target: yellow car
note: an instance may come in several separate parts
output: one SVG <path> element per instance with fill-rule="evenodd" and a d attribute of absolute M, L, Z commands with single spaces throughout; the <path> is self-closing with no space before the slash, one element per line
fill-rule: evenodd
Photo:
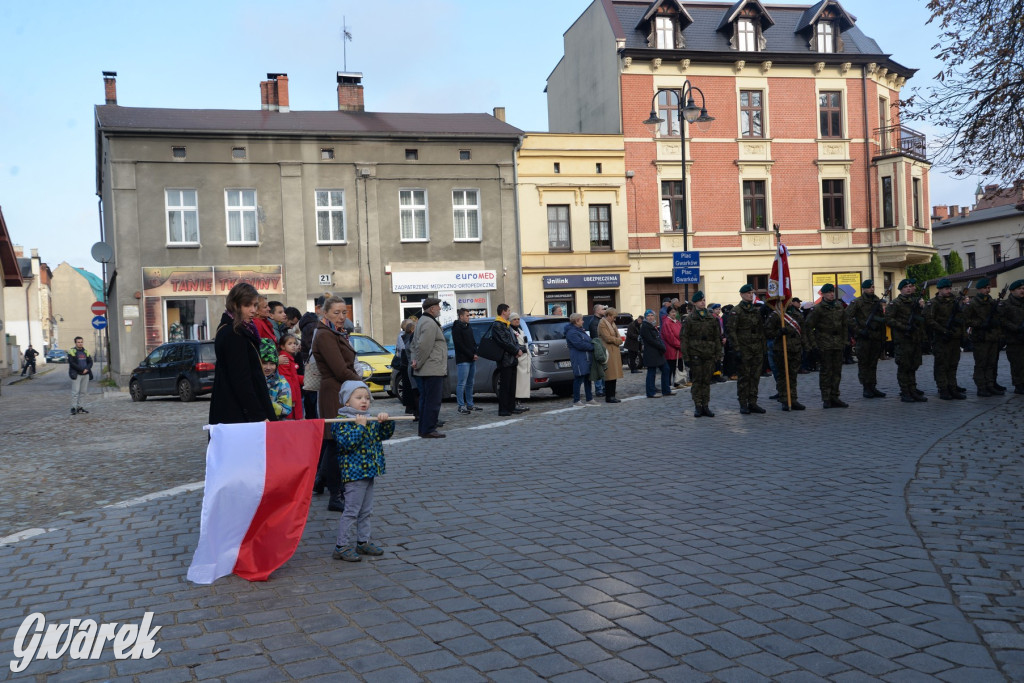
<path fill-rule="evenodd" d="M 356 370 L 363 378 L 372 392 L 384 392 L 390 388 L 391 376 L 391 369 L 390 364 L 394 354 L 371 337 L 358 333 L 349 334 L 349 340 L 357 354 L 357 359 L 355 364 Z"/>

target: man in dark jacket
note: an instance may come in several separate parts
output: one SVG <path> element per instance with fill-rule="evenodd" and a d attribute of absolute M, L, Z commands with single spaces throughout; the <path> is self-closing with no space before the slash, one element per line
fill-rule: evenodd
<path fill-rule="evenodd" d="M 640 330 L 640 338 L 643 350 L 643 364 L 647 368 L 646 391 L 647 398 L 656 398 L 660 396 L 670 396 L 675 394 L 671 391 L 671 370 L 665 358 L 666 347 L 658 329 L 655 325 L 656 321 L 655 311 L 648 309 L 645 313 L 645 318 Z M 661 374 L 661 395 L 657 393 L 655 380 L 659 370 Z"/>
<path fill-rule="evenodd" d="M 997 314 L 1006 343 L 1006 355 L 1010 363 L 1012 380 L 1015 394 L 1024 394 L 1024 279 L 1019 279 L 1008 285 L 1009 295 L 1000 306 Z"/>
<path fill-rule="evenodd" d="M 643 321 L 643 316 L 639 316 L 632 321 L 628 326 L 626 335 L 625 346 L 627 353 L 628 363 L 631 373 L 639 373 L 640 369 L 643 365 L 640 356 L 641 347 L 640 340 L 640 331 Z"/>
<path fill-rule="evenodd" d="M 997 318 L 998 301 L 990 296 L 991 286 L 989 279 L 982 277 L 976 284 L 976 291 L 965 311 L 967 325 L 970 327 L 970 337 L 974 351 L 974 373 L 973 378 L 977 388 L 978 395 L 983 397 L 1005 394 L 1005 388 L 999 385 L 996 380 L 1001 336 Z"/>
<path fill-rule="evenodd" d="M 470 414 L 476 410 L 483 410 L 474 406 L 473 394 L 477 355 L 477 345 L 469 321 L 471 312 L 466 308 L 461 308 L 457 310 L 458 318 L 453 324 L 451 330 L 455 354 L 457 377 L 456 397 L 458 404 L 458 412 L 462 414 Z"/>
<path fill-rule="evenodd" d="M 952 293 L 952 282 L 947 278 L 941 278 L 937 284 L 937 294 L 929 303 L 925 311 L 928 330 L 931 335 L 931 346 L 934 359 L 933 374 L 939 394 L 941 400 L 966 399 L 966 393 L 960 392 L 957 383 L 957 374 L 965 328 L 964 316 L 959 304 L 959 296 Z"/>
<path fill-rule="evenodd" d="M 36 372 L 36 359 L 39 353 L 29 344 L 24 354 L 24 362 L 21 374 L 21 376 L 25 376 L 27 370 L 31 369 L 30 376 Z"/>
<path fill-rule="evenodd" d="M 511 416 L 512 414 L 526 412 L 515 407 L 515 393 L 518 358 L 523 353 L 516 343 L 514 336 L 510 328 L 510 307 L 504 303 L 500 303 L 496 309 L 497 315 L 491 327 L 491 335 L 496 344 L 504 351 L 501 359 L 496 363 L 498 368 L 498 392 L 499 416 Z"/>
<path fill-rule="evenodd" d="M 83 399 L 87 394 L 89 380 L 93 377 L 91 369 L 93 365 L 93 360 L 84 348 L 84 339 L 79 336 L 74 338 L 75 347 L 70 350 L 68 360 L 70 377 L 72 382 L 71 403 L 71 415 L 83 413 L 89 413 L 81 405 Z"/>
<path fill-rule="evenodd" d="M 864 398 L 884 398 L 886 393 L 877 390 L 877 365 L 885 344 L 886 332 L 884 303 L 875 293 L 873 281 L 869 279 L 862 281 L 861 294 L 847 309 L 847 317 L 850 335 L 855 339 L 859 380 L 862 385 Z"/>
<path fill-rule="evenodd" d="M 886 313 L 886 322 L 892 333 L 895 345 L 895 358 L 897 366 L 897 376 L 902 402 L 927 402 L 923 392 L 917 388 L 916 373 L 922 362 L 922 352 L 921 347 L 926 337 L 926 328 L 923 299 L 915 293 L 916 285 L 914 279 L 904 279 L 899 284 L 900 295 L 888 307 Z"/>
<path fill-rule="evenodd" d="M 809 344 L 818 351 L 820 360 L 819 385 L 824 408 L 847 408 L 847 404 L 839 398 L 841 377 L 843 362 L 843 350 L 847 340 L 848 328 L 845 309 L 836 299 L 835 286 L 827 282 L 821 289 L 821 301 L 815 306 L 807 317 L 805 327 Z"/>

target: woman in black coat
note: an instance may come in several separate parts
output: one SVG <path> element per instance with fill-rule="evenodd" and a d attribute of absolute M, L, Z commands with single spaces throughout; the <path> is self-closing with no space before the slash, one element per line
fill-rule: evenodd
<path fill-rule="evenodd" d="M 231 289 L 226 300 L 226 308 L 215 336 L 216 368 L 209 417 L 209 424 L 257 422 L 276 419 L 258 352 L 259 340 L 253 321 L 259 296 L 257 290 L 250 284 L 238 283 Z"/>

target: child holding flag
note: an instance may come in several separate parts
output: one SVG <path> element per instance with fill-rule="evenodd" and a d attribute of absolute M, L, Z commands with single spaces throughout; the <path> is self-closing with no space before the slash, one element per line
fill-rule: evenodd
<path fill-rule="evenodd" d="M 370 517 L 372 513 L 375 477 L 385 473 L 385 460 L 382 442 L 392 437 L 396 426 L 386 412 L 377 413 L 375 422 L 370 422 L 369 410 L 372 399 L 367 385 L 360 381 L 348 380 L 341 384 L 339 399 L 343 407 L 339 410 L 338 417 L 355 419 L 350 423 L 332 423 L 331 427 L 338 453 L 339 468 L 344 489 L 344 510 L 340 520 L 336 546 L 333 553 L 333 558 L 351 562 L 361 561 L 362 555 L 379 556 L 384 551 L 370 541 L 371 532 Z M 356 543 L 351 542 L 353 527 Z"/>

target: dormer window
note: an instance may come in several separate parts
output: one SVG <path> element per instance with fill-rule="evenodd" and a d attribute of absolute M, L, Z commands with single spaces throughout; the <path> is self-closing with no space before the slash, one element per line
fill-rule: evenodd
<path fill-rule="evenodd" d="M 670 17 L 661 16 L 655 18 L 655 47 L 658 49 L 675 49 L 674 28 L 674 23 Z"/>
<path fill-rule="evenodd" d="M 836 52 L 835 47 L 834 25 L 830 22 L 822 21 L 816 25 L 816 51 L 820 53 L 832 53 Z"/>
<path fill-rule="evenodd" d="M 737 50 L 743 52 L 749 52 L 758 51 L 757 44 L 755 27 L 753 21 L 749 19 L 739 19 L 736 23 L 736 40 Z"/>
<path fill-rule="evenodd" d="M 805 10 L 798 23 L 796 33 L 801 34 L 806 39 L 809 50 L 824 54 L 840 53 L 844 51 L 842 33 L 853 28 L 855 24 L 854 16 L 848 14 L 836 0 L 824 0 Z"/>
<path fill-rule="evenodd" d="M 762 52 L 766 47 L 765 31 L 774 25 L 774 21 L 762 4 L 757 0 L 741 0 L 730 7 L 728 11 L 723 15 L 717 31 L 728 38 L 730 48 L 739 52 Z"/>
<path fill-rule="evenodd" d="M 647 36 L 647 43 L 650 48 L 661 50 L 681 49 L 685 47 L 685 42 L 682 31 L 693 22 L 692 18 L 682 5 L 679 0 L 654 0 L 648 7 L 635 28 Z"/>

